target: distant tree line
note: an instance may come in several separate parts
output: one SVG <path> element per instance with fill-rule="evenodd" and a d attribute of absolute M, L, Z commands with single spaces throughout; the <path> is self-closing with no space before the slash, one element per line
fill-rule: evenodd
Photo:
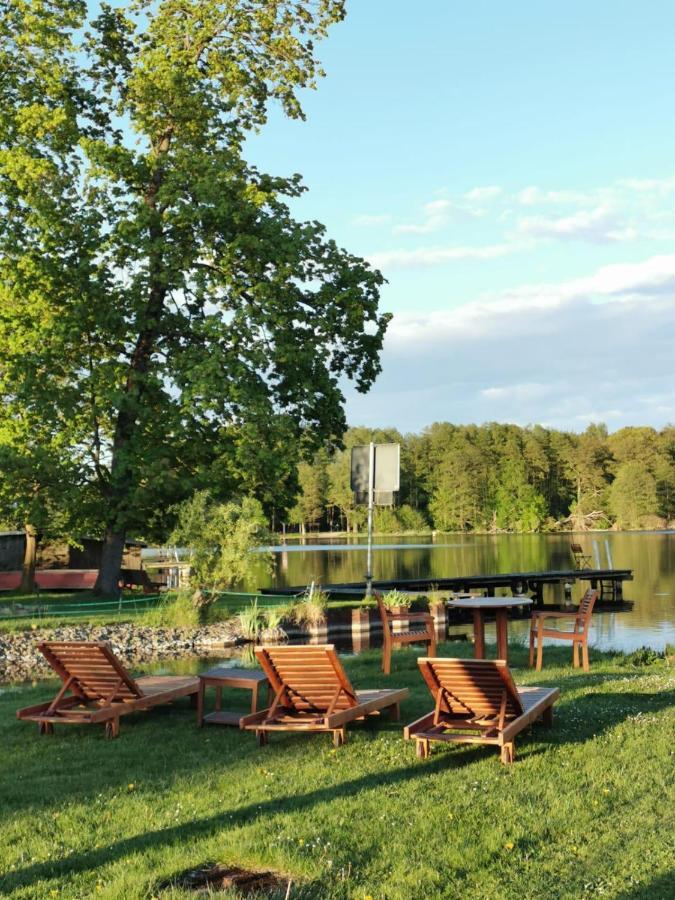
<path fill-rule="evenodd" d="M 298 473 L 300 489 L 297 501 L 285 518 L 288 524 L 301 530 L 360 531 L 366 527 L 366 509 L 356 505 L 350 486 L 350 449 L 357 444 L 393 441 L 401 444 L 401 488 L 395 506 L 377 508 L 374 525 L 379 532 L 419 531 L 432 528 L 440 531 L 483 532 L 605 528 L 642 529 L 666 527 L 675 517 L 675 428 L 625 427 L 610 435 L 604 425 L 593 424 L 580 434 L 533 426 L 525 428 L 507 424 L 461 425 L 435 423 L 419 434 L 401 434 L 393 429 L 350 428 L 344 438 L 345 449 L 330 453 L 320 450 L 311 462 L 301 462 Z"/>

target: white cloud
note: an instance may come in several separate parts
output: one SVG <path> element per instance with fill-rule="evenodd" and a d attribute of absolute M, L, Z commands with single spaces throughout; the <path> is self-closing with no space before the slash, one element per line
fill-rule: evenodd
<path fill-rule="evenodd" d="M 535 186 L 528 186 L 515 195 L 516 202 L 524 206 L 575 205 L 582 205 L 593 201 L 597 194 L 592 192 L 588 192 L 565 190 L 544 190 Z"/>
<path fill-rule="evenodd" d="M 493 420 L 532 423 L 582 430 L 589 421 L 605 420 L 613 429 L 628 424 L 651 424 L 658 427 L 675 420 L 675 367 L 672 338 L 675 333 L 675 254 L 651 257 L 642 262 L 601 267 L 589 277 L 516 289 L 451 309 L 425 313 L 398 314 L 393 319 L 385 341 L 382 375 L 368 396 L 348 392 L 348 412 L 350 423 L 394 425 L 404 430 L 418 430 L 434 421 L 477 422 Z"/>
<path fill-rule="evenodd" d="M 423 220 L 419 223 L 399 224 L 392 229 L 394 234 L 428 234 L 441 230 L 448 222 L 453 214 L 461 214 L 461 210 L 448 199 L 438 199 L 424 204 L 422 208 Z"/>
<path fill-rule="evenodd" d="M 545 396 L 550 393 L 552 389 L 550 385 L 537 382 L 526 382 L 500 386 L 493 386 L 481 390 L 480 395 L 488 399 L 501 401 L 508 399 L 516 398 L 521 400 L 539 398 Z"/>
<path fill-rule="evenodd" d="M 469 203 L 483 203 L 494 199 L 503 193 L 502 188 L 494 185 L 477 187 L 465 192 L 464 197 Z"/>
<path fill-rule="evenodd" d="M 654 193 L 664 195 L 675 191 L 675 176 L 671 176 L 663 179 L 647 179 L 629 178 L 619 180 L 618 185 L 632 191 L 640 193 Z"/>
<path fill-rule="evenodd" d="M 601 205 L 589 210 L 583 210 L 564 217 L 534 217 L 521 220 L 518 225 L 519 232 L 535 237 L 584 240 L 601 243 L 626 239 L 635 232 L 623 226 L 620 217 L 609 205 Z"/>
<path fill-rule="evenodd" d="M 385 271 L 394 269 L 438 266 L 449 262 L 461 260 L 485 260 L 503 256 L 516 252 L 520 249 L 519 245 L 508 243 L 481 246 L 445 246 L 425 247 L 411 250 L 405 249 L 400 249 L 376 253 L 369 256 L 369 262 L 375 267 Z"/>
<path fill-rule="evenodd" d="M 354 217 L 353 224 L 362 227 L 370 227 L 379 225 L 388 224 L 391 220 L 391 215 L 387 214 L 364 214 Z"/>

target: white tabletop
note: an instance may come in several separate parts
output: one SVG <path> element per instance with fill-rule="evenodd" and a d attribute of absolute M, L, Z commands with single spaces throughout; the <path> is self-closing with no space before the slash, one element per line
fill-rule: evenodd
<path fill-rule="evenodd" d="M 494 609 L 531 605 L 533 601 L 527 597 L 476 597 L 453 600 L 450 601 L 451 606 L 460 608 L 471 609 Z"/>

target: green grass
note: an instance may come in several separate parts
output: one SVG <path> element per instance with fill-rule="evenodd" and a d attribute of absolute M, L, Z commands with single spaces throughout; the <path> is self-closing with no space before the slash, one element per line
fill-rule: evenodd
<path fill-rule="evenodd" d="M 625 900 L 673 898 L 672 864 L 675 847 L 674 670 L 662 661 L 634 669 L 622 655 L 593 653 L 589 675 L 569 668 L 569 648 L 547 648 L 547 666 L 539 675 L 524 668 L 524 651 L 514 646 L 512 654 L 518 682 L 561 686 L 553 729 L 536 728 L 518 741 L 516 764 L 505 768 L 491 747 L 436 748 L 428 761 L 416 760 L 414 746 L 401 741 L 401 726 L 385 719 L 351 727 L 347 745 L 335 751 L 328 735 L 273 735 L 269 747 L 257 748 L 253 735 L 215 726 L 197 731 L 188 702 L 123 719 L 120 739 L 106 743 L 101 727 L 63 727 L 52 737 L 39 737 L 35 726 L 14 719 L 15 708 L 50 697 L 54 683 L 0 692 L 0 893 L 13 897 L 68 897 L 151 898 L 163 880 L 208 861 L 281 871 L 294 879 L 290 897 L 335 898 L 576 898 L 600 895 Z M 409 686 L 412 694 L 402 709 L 403 721 L 410 721 L 432 706 L 411 651 L 397 651 L 391 679 L 382 677 L 376 650 L 344 661 L 356 686 Z M 441 654 L 470 653 L 470 646 L 442 645 Z M 175 890 L 161 896 L 186 896 Z"/>

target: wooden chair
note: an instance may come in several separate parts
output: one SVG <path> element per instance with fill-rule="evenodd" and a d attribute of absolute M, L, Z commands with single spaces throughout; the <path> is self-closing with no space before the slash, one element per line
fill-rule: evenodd
<path fill-rule="evenodd" d="M 531 622 L 529 648 L 529 666 L 534 665 L 535 641 L 537 646 L 537 654 L 536 667 L 537 671 L 541 670 L 543 659 L 543 638 L 547 637 L 571 641 L 573 646 L 573 667 L 579 667 L 579 651 L 581 650 L 584 671 L 589 671 L 588 638 L 593 609 L 599 593 L 596 589 L 589 588 L 584 595 L 577 610 L 572 612 L 552 611 L 535 611 L 532 615 Z M 545 628 L 545 621 L 550 618 L 573 619 L 573 631 L 566 631 Z"/>
<path fill-rule="evenodd" d="M 270 731 L 332 732 L 334 746 L 338 747 L 346 741 L 346 723 L 389 709 L 397 721 L 399 717 L 399 705 L 409 694 L 408 689 L 354 691 L 333 646 L 329 645 L 300 646 L 272 646 L 256 648 L 255 654 L 274 692 L 274 699 L 270 708 L 242 717 L 240 724 L 242 729 L 255 731 L 259 745 L 267 744 Z"/>
<path fill-rule="evenodd" d="M 199 678 L 192 676 L 149 676 L 133 679 L 114 654 L 107 642 L 45 642 L 38 644 L 38 648 L 61 679 L 62 687 L 52 701 L 17 710 L 17 719 L 38 722 L 41 734 L 52 734 L 54 724 L 104 724 L 106 738 L 115 738 L 119 733 L 120 717 L 135 711 L 144 710 L 187 696 L 196 699 L 199 687 Z"/>
<path fill-rule="evenodd" d="M 580 570 L 585 569 L 592 569 L 592 559 L 590 555 L 586 554 L 582 546 L 577 543 L 571 543 L 570 548 L 574 563 L 576 569 Z"/>
<path fill-rule="evenodd" d="M 436 639 L 433 616 L 429 613 L 421 612 L 399 614 L 393 613 L 387 609 L 379 592 L 374 592 L 382 622 L 383 644 L 382 671 L 388 675 L 391 671 L 391 659 L 393 647 L 422 642 L 427 644 L 427 651 L 430 656 L 436 655 Z M 422 629 L 397 632 L 393 632 L 393 623 L 398 621 L 415 622 L 423 622 L 425 626 L 423 630 Z"/>
<path fill-rule="evenodd" d="M 515 737 L 537 719 L 542 718 L 545 725 L 552 725 L 553 705 L 559 697 L 559 688 L 516 687 L 505 661 L 440 658 L 419 658 L 418 665 L 435 702 L 433 710 L 404 729 L 404 739 L 415 739 L 418 758 L 428 758 L 432 741 L 496 745 L 500 749 L 502 763 L 512 763 L 515 757 Z"/>

